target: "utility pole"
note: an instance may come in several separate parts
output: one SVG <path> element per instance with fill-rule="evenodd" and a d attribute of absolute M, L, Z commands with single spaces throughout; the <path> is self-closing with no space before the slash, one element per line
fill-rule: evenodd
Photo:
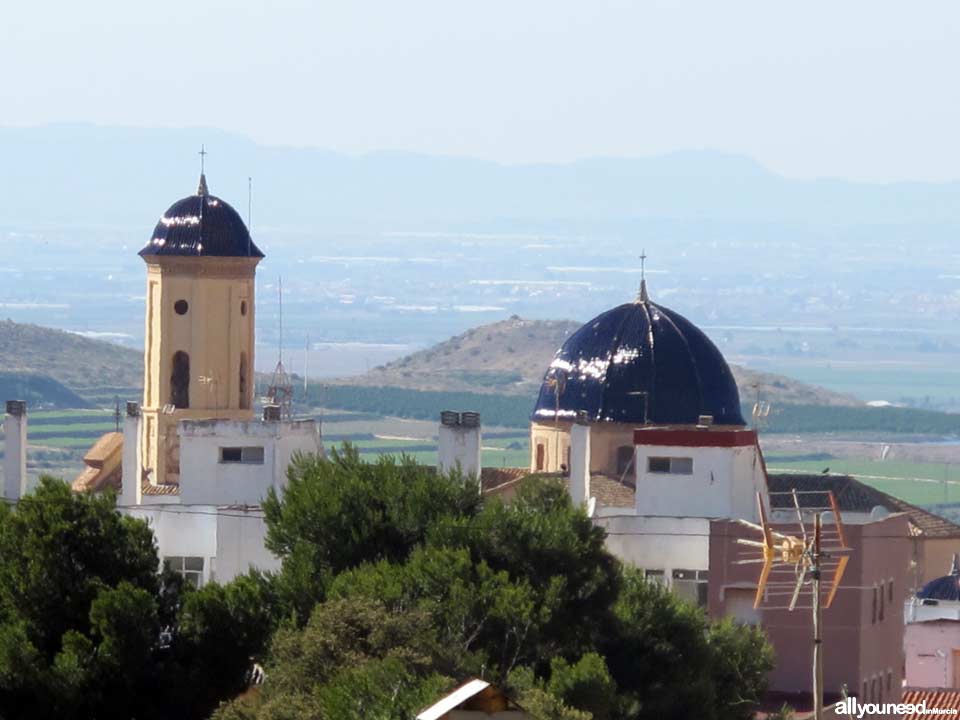
<path fill-rule="evenodd" d="M 814 537 L 811 574 L 813 594 L 812 601 L 813 625 L 813 694 L 814 716 L 815 720 L 823 720 L 823 669 L 822 644 L 821 569 L 820 565 L 821 553 L 821 516 L 819 512 L 814 514 Z"/>

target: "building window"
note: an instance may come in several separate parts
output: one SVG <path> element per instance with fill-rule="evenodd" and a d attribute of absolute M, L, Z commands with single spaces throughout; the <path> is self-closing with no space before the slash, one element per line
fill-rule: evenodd
<path fill-rule="evenodd" d="M 239 405 L 241 409 L 249 409 L 250 403 L 247 388 L 247 379 L 248 369 L 246 352 L 240 353 L 239 372 Z"/>
<path fill-rule="evenodd" d="M 893 601 L 893 580 L 891 579 L 888 583 L 888 600 L 891 604 Z"/>
<path fill-rule="evenodd" d="M 865 704 L 869 699 L 867 696 L 868 684 L 866 678 L 862 684 L 862 694 L 861 699 Z"/>
<path fill-rule="evenodd" d="M 676 569 L 672 573 L 672 590 L 680 597 L 701 607 L 707 606 L 708 571 L 703 571 Z"/>
<path fill-rule="evenodd" d="M 664 570 L 660 569 L 648 569 L 644 571 L 643 570 L 645 579 L 649 582 L 663 586 L 666 586 L 666 580 Z"/>
<path fill-rule="evenodd" d="M 874 586 L 872 596 L 872 604 L 871 623 L 877 623 L 878 599 L 878 590 L 876 586 Z"/>
<path fill-rule="evenodd" d="M 175 556 L 164 558 L 164 568 L 181 575 L 187 583 L 191 585 L 195 588 L 199 588 L 202 584 L 203 578 L 204 559 L 201 557 L 184 557 Z"/>
<path fill-rule="evenodd" d="M 537 471 L 543 471 L 545 464 L 545 459 L 546 451 L 544 443 L 538 443 L 536 446 L 536 460 L 535 467 Z"/>
<path fill-rule="evenodd" d="M 181 351 L 174 353 L 172 364 L 170 399 L 170 403 L 176 408 L 183 409 L 189 408 L 190 359 L 188 353 Z"/>
<path fill-rule="evenodd" d="M 693 473 L 693 463 L 692 458 L 686 457 L 648 457 L 648 473 L 665 474 L 690 475 Z"/>
<path fill-rule="evenodd" d="M 261 446 L 252 446 L 248 447 L 220 447 L 220 463 L 231 463 L 260 464 L 264 464 L 264 448 Z"/>
<path fill-rule="evenodd" d="M 180 299 L 175 302 L 174 307 L 176 314 L 180 315 L 184 315 L 188 312 L 189 306 L 187 300 Z"/>
<path fill-rule="evenodd" d="M 879 588 L 879 621 L 884 621 L 885 601 L 885 591 L 884 584 L 881 584 Z"/>
<path fill-rule="evenodd" d="M 888 693 L 890 693 L 892 689 L 892 670 L 888 669 L 887 673 L 887 677 L 886 688 Z"/>
<path fill-rule="evenodd" d="M 240 306 L 240 311 L 242 316 L 246 316 L 247 314 L 247 302 L 246 300 L 242 300 Z"/>

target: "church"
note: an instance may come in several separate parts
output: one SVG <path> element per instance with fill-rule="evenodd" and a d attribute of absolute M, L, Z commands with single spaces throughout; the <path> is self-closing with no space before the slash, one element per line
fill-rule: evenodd
<path fill-rule="evenodd" d="M 277 560 L 263 547 L 266 528 L 259 505 L 269 490 L 284 488 L 288 464 L 296 453 L 322 453 L 319 428 L 315 420 L 290 420 L 277 406 L 265 405 L 261 419 L 254 416 L 255 280 L 257 265 L 264 257 L 235 208 L 209 192 L 203 172 L 196 193 L 177 201 L 163 214 L 139 255 L 146 264 L 145 346 L 142 403 L 128 402 L 123 433 L 107 433 L 85 457 L 86 467 L 72 485 L 76 491 L 96 491 L 111 486 L 120 491 L 118 504 L 124 512 L 148 520 L 155 533 L 162 561 L 198 586 L 212 580 L 227 581 L 253 567 L 267 570 L 277 567 Z"/>

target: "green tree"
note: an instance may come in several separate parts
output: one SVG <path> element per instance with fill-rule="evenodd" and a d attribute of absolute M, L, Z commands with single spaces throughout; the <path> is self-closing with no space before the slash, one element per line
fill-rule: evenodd
<path fill-rule="evenodd" d="M 760 628 L 735 624 L 732 619 L 727 618 L 710 624 L 707 638 L 712 664 L 711 674 L 716 688 L 716 705 L 718 717 L 731 720 L 750 720 L 753 716 L 755 707 L 767 689 L 767 676 L 774 666 L 773 650 Z"/>
<path fill-rule="evenodd" d="M 6 720 L 57 718 L 61 720 L 119 720 L 179 717 L 204 719 L 220 702 L 241 690 L 252 660 L 262 654 L 276 621 L 278 604 L 270 594 L 272 586 L 267 579 L 252 574 L 223 587 L 215 585 L 184 594 L 178 576 L 158 573 L 158 558 L 151 531 L 145 523 L 117 513 L 112 495 L 75 494 L 61 481 L 43 477 L 36 491 L 23 497 L 15 507 L 0 504 L 0 716 Z"/>
<path fill-rule="evenodd" d="M 253 705 L 232 702 L 219 718 L 293 719 L 355 715 L 363 710 L 371 717 L 390 717 L 391 698 L 402 698 L 412 712 L 425 687 L 445 677 L 459 680 L 480 674 L 512 689 L 535 717 L 610 720 L 692 716 L 714 719 L 743 716 L 762 692 L 769 653 L 764 637 L 752 629 L 710 622 L 703 611 L 625 568 L 604 548 L 605 534 L 572 502 L 560 482 L 534 479 L 522 485 L 512 503 L 477 498 L 475 487 L 407 462 L 383 461 L 368 467 L 350 450 L 329 460 L 302 461 L 291 473 L 291 493 L 271 498 L 268 519 L 274 549 L 284 555 L 284 567 L 275 580 L 283 603 L 302 619 L 304 607 L 316 607 L 306 629 L 282 628 L 274 638 L 262 698 Z M 355 628 L 331 626 L 347 609 L 377 608 L 358 640 Z M 423 624 L 420 633 L 391 632 L 392 643 L 368 643 L 372 627 L 402 627 L 415 620 Z M 334 653 L 321 661 L 318 653 L 330 643 L 326 636 L 362 649 L 356 654 Z M 396 664 L 402 653 L 422 659 L 417 663 Z M 431 488 L 441 488 L 437 497 L 427 500 Z M 317 527 L 329 521 L 336 529 Z"/>
<path fill-rule="evenodd" d="M 333 576 L 366 562 L 405 560 L 414 547 L 424 541 L 427 531 L 439 518 L 474 514 L 480 506 L 480 494 L 476 483 L 467 479 L 446 477 L 425 469 L 409 459 L 380 458 L 376 463 L 362 462 L 356 448 L 346 445 L 340 450 L 332 449 L 328 458 L 305 456 L 295 459 L 288 472 L 289 482 L 282 498 L 272 490 L 263 505 L 268 525 L 267 547 L 286 563 L 279 587 L 286 594 L 302 619 L 308 617 L 313 604 L 324 598 L 326 585 Z"/>
<path fill-rule="evenodd" d="M 390 612 L 380 603 L 364 598 L 331 600 L 317 605 L 305 628 L 283 627 L 274 636 L 270 660 L 266 669 L 268 681 L 257 701 L 237 700 L 220 709 L 215 715 L 216 719 L 253 718 L 262 720 L 408 720 L 450 684 L 451 680 L 442 674 L 435 658 L 441 655 L 429 614 L 420 611 Z"/>

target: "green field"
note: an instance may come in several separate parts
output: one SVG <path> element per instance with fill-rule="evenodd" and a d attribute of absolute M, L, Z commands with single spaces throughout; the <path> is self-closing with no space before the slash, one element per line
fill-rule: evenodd
<path fill-rule="evenodd" d="M 853 475 L 863 482 L 914 504 L 922 505 L 960 501 L 960 465 L 855 459 L 799 459 L 783 454 L 769 453 L 766 458 L 770 472 L 794 472 L 819 473 L 828 467 L 831 473 Z M 384 417 L 371 417 L 369 413 L 356 413 L 315 409 L 311 415 L 325 418 L 322 427 L 325 446 L 334 447 L 347 440 L 359 449 L 362 455 L 371 459 L 379 455 L 407 455 L 430 466 L 437 462 L 437 421 Z M 71 478 L 81 467 L 83 454 L 101 434 L 115 429 L 113 414 L 108 410 L 58 410 L 30 413 L 29 420 L 32 456 L 36 459 L 35 467 Z M 526 429 L 485 428 L 488 434 L 483 439 L 482 463 L 489 467 L 526 467 L 529 463 L 529 437 Z"/>

